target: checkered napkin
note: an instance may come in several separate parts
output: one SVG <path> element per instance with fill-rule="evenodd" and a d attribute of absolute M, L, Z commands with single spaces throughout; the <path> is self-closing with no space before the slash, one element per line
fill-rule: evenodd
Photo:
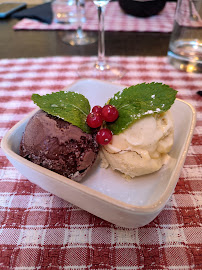
<path fill-rule="evenodd" d="M 129 15 L 125 14 L 121 9 L 118 2 L 110 2 L 106 8 L 105 13 L 105 30 L 110 31 L 122 31 L 157 32 L 171 32 L 173 25 L 176 3 L 172 2 L 168 2 L 162 12 L 158 15 L 147 18 L 139 18 Z M 76 29 L 77 25 L 75 24 L 61 24 L 57 23 L 47 24 L 34 20 L 25 18 L 18 22 L 13 28 L 16 30 L 24 29 L 25 30 L 69 30 Z M 83 30 L 98 30 L 98 18 L 97 14 L 96 7 L 93 3 L 87 1 L 86 6 L 86 23 L 83 24 Z"/>
<path fill-rule="evenodd" d="M 166 83 L 178 90 L 178 97 L 192 103 L 198 112 L 196 127 L 186 160 L 174 193 L 158 217 L 146 226 L 136 229 L 129 229 L 118 227 L 95 216 L 45 191 L 30 182 L 17 171 L 8 161 L 0 149 L 0 270 L 30 270 L 41 269 L 45 270 L 68 269 L 98 269 L 102 270 L 111 269 L 131 269 L 173 269 L 177 270 L 202 269 L 202 230 L 201 226 L 202 188 L 202 98 L 195 93 L 202 88 L 202 76 L 198 74 L 191 74 L 178 71 L 168 64 L 166 57 L 111 57 L 112 60 L 119 62 L 128 69 L 128 73 L 119 83 L 126 85 L 155 81 Z M 78 79 L 76 71 L 80 64 L 94 58 L 74 57 L 54 57 L 50 58 L 0 60 L 0 140 L 12 126 L 27 115 L 35 106 L 30 99 L 32 93 L 44 94 L 61 89 Z"/>

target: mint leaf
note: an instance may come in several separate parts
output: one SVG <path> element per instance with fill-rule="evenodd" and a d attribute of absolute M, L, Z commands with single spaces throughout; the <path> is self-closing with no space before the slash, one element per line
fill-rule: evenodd
<path fill-rule="evenodd" d="M 115 134 L 119 134 L 126 129 L 133 123 L 138 120 L 148 115 L 165 112 L 165 111 L 169 110 L 174 101 L 176 97 L 177 91 L 164 84 L 152 82 L 148 84 L 144 83 L 136 85 L 137 86 L 132 86 L 116 93 L 113 98 L 110 99 L 109 104 L 114 105 L 119 112 L 119 117 L 115 122 L 106 124 L 109 129 Z"/>
<path fill-rule="evenodd" d="M 82 129 L 85 133 L 90 133 L 90 129 L 86 123 L 86 118 L 90 111 L 90 105 L 88 99 L 83 96 L 83 95 L 78 93 L 72 92 L 59 91 L 54 93 L 41 96 L 38 94 L 34 94 L 32 95 L 32 99 L 34 102 L 36 104 L 43 110 L 49 114 L 56 116 Z"/>

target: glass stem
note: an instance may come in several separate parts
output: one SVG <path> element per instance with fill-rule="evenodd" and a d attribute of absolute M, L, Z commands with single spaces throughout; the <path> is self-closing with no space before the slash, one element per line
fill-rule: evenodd
<path fill-rule="evenodd" d="M 97 68 L 101 70 L 104 70 L 106 65 L 105 58 L 105 40 L 104 23 L 104 13 L 105 7 L 103 7 L 99 6 L 98 9 L 98 55 Z"/>
<path fill-rule="evenodd" d="M 76 0 L 76 5 L 77 19 L 77 23 L 78 23 L 77 27 L 76 34 L 78 38 L 83 38 L 84 35 L 82 27 L 82 10 L 84 7 L 84 0 Z"/>

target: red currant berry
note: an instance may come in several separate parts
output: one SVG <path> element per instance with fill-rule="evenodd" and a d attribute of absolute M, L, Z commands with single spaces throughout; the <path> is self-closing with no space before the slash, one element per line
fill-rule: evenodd
<path fill-rule="evenodd" d="M 96 113 L 100 113 L 101 115 L 102 111 L 102 107 L 98 105 L 97 105 L 92 108 L 92 112 Z"/>
<path fill-rule="evenodd" d="M 112 133 L 109 129 L 103 128 L 105 129 L 100 129 L 97 134 L 96 137 L 97 142 L 101 145 L 105 145 L 109 143 L 112 139 Z"/>
<path fill-rule="evenodd" d="M 118 111 L 115 106 L 111 105 L 107 104 L 109 105 L 105 105 L 102 110 L 102 116 L 103 120 L 105 120 L 107 122 L 113 122 L 117 119 L 119 115 Z"/>
<path fill-rule="evenodd" d="M 93 128 L 97 128 L 101 126 L 103 121 L 102 118 L 101 114 L 92 112 L 90 113 L 89 113 L 86 120 L 89 127 Z"/>

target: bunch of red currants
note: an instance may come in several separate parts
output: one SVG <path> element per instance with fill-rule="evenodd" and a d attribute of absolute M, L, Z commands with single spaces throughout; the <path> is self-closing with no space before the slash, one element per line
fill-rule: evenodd
<path fill-rule="evenodd" d="M 118 111 L 115 106 L 109 104 L 102 107 L 98 105 L 92 108 L 92 112 L 88 114 L 87 119 L 88 120 L 86 120 L 89 127 L 93 128 L 97 128 L 102 126 L 103 125 L 103 121 L 108 122 L 113 122 L 117 119 L 119 115 Z M 97 133 L 96 138 L 97 142 L 101 145 L 105 145 L 109 143 L 112 139 L 112 133 L 109 129 L 105 128 L 101 128 Z"/>

